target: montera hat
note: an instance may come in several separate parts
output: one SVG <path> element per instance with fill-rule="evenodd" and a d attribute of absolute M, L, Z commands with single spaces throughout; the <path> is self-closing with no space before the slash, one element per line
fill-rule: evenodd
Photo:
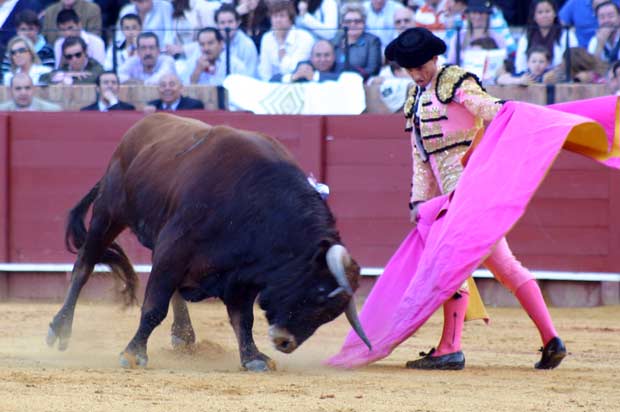
<path fill-rule="evenodd" d="M 492 12 L 492 8 L 491 1 L 487 0 L 469 0 L 467 3 L 467 7 L 465 11 L 467 13 L 471 12 L 475 12 L 491 14 Z"/>
<path fill-rule="evenodd" d="M 446 49 L 446 45 L 443 40 L 436 36 L 426 28 L 418 27 L 408 29 L 403 32 L 395 39 L 390 42 L 385 50 L 385 56 L 387 61 L 394 61 L 404 68 L 414 68 L 422 66 L 434 57 L 445 53 Z"/>

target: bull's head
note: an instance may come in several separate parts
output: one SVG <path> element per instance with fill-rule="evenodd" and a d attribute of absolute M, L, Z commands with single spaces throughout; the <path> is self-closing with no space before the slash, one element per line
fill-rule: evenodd
<path fill-rule="evenodd" d="M 261 302 L 261 306 L 267 309 L 267 315 L 270 325 L 269 333 L 271 341 L 278 350 L 289 353 L 296 349 L 300 344 L 313 334 L 319 326 L 332 320 L 344 312 L 349 322 L 358 335 L 371 350 L 371 345 L 364 332 L 358 318 L 355 301 L 353 296 L 354 290 L 352 286 L 357 287 L 360 274 L 359 266 L 350 256 L 345 248 L 340 245 L 332 245 L 325 254 L 322 262 L 317 262 L 317 266 L 322 269 L 312 277 L 320 280 L 309 285 L 301 292 L 303 295 L 285 305 L 280 305 L 274 310 L 269 310 L 268 306 L 273 307 L 273 302 Z M 289 291 L 294 294 L 300 291 Z"/>

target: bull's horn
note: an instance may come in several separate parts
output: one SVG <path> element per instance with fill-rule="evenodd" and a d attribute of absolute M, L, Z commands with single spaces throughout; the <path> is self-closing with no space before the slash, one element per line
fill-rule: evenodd
<path fill-rule="evenodd" d="M 336 279 L 340 287 L 347 291 L 351 297 L 345 313 L 348 320 L 352 327 L 363 342 L 372 350 L 372 347 L 362 327 L 357 314 L 357 310 L 354 298 L 353 297 L 353 291 L 346 276 L 344 265 L 345 259 L 348 263 L 350 261 L 350 257 L 347 251 L 342 245 L 337 244 L 330 247 L 326 255 L 327 264 L 331 272 Z"/>
<path fill-rule="evenodd" d="M 372 346 L 364 331 L 358 318 L 355 300 L 352 296 L 345 313 L 348 320 L 352 327 L 355 331 L 359 337 L 366 345 L 372 351 Z"/>
<path fill-rule="evenodd" d="M 350 296 L 353 296 L 353 291 L 346 276 L 344 264 L 345 258 L 348 262 L 350 258 L 346 249 L 342 245 L 334 244 L 328 250 L 326 256 L 327 265 L 337 282 Z"/>

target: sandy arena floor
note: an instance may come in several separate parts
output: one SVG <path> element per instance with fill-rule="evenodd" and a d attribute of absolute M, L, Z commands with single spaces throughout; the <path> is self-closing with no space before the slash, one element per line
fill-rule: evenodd
<path fill-rule="evenodd" d="M 82 302 L 78 305 L 71 344 L 65 353 L 48 348 L 44 343 L 48 322 L 60 306 L 56 303 L 0 302 L 0 412 L 27 411 L 106 411 L 184 411 L 341 411 L 408 411 L 415 412 L 438 411 L 620 411 L 620 306 L 580 309 L 553 309 L 552 314 L 570 353 L 560 368 L 552 371 L 536 371 L 532 366 L 538 359 L 539 338 L 531 322 L 520 309 L 489 308 L 493 320 L 489 327 L 477 321 L 466 325 L 464 346 L 468 366 L 462 372 L 416 372 L 404 369 L 404 363 L 435 344 L 440 332 L 440 317 L 436 314 L 415 336 L 400 347 L 387 359 L 359 370 L 341 371 L 321 366 L 321 361 L 337 351 L 348 328 L 344 317 L 324 326 L 292 355 L 280 354 L 271 348 L 266 337 L 266 321 L 258 312 L 255 334 L 258 346 L 278 363 L 278 371 L 264 374 L 248 373 L 240 370 L 235 341 L 223 306 L 218 302 L 191 304 L 190 309 L 199 340 L 197 353 L 181 355 L 170 350 L 168 319 L 155 331 L 149 343 L 150 364 L 146 370 L 124 370 L 118 367 L 118 355 L 136 330 L 139 311 L 136 307 L 125 311 L 114 305 Z"/>

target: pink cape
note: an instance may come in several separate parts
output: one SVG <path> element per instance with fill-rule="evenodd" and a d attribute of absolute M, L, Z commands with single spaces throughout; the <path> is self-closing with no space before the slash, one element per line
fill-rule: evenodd
<path fill-rule="evenodd" d="M 460 286 L 484 260 L 495 243 L 508 233 L 524 213 L 527 206 L 563 146 L 570 150 L 589 156 L 611 167 L 620 168 L 620 148 L 618 132 L 618 99 L 610 96 L 545 107 L 519 102 L 507 102 L 487 129 L 483 138 L 472 154 L 451 200 L 447 195 L 435 198 L 421 205 L 419 224 L 409 234 L 389 261 L 368 297 L 360 314 L 360 320 L 373 347 L 371 352 L 353 331 L 349 333 L 339 353 L 327 360 L 328 365 L 347 368 L 358 367 L 386 357 L 402 342 L 414 333 Z"/>

